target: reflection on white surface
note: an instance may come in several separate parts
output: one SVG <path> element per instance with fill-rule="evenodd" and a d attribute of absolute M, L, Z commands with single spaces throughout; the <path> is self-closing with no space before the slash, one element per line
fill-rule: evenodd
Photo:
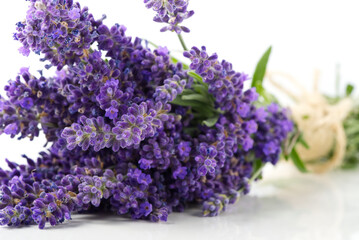
<path fill-rule="evenodd" d="M 243 198 L 235 205 L 230 206 L 227 211 L 219 217 L 211 218 L 205 218 L 199 217 L 201 209 L 194 207 L 184 213 L 175 213 L 171 214 L 167 223 L 151 223 L 144 221 L 135 221 L 112 215 L 75 215 L 72 221 L 53 228 L 48 228 L 42 232 L 33 226 L 14 229 L 6 227 L 0 228 L 0 239 L 19 239 L 23 237 L 30 240 L 35 239 L 95 239 L 106 238 L 131 239 L 154 239 L 158 240 L 167 239 L 233 239 L 248 240 L 265 239 L 282 240 L 359 240 L 359 191 L 357 191 L 359 182 L 359 171 L 338 171 L 322 176 L 291 174 L 280 174 L 286 169 L 277 169 L 269 180 L 257 184 L 250 195 Z"/>

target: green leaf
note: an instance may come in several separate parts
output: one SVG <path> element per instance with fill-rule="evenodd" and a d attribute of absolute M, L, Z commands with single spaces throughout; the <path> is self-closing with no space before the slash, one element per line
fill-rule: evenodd
<path fill-rule="evenodd" d="M 182 64 L 182 66 L 184 70 L 188 70 L 189 68 L 190 67 L 186 64 L 182 62 L 173 56 L 170 56 L 172 63 L 177 64 L 179 62 L 183 63 Z"/>
<path fill-rule="evenodd" d="M 272 103 L 277 103 L 278 105 L 278 101 L 273 94 L 271 94 L 268 92 L 263 88 L 260 90 L 262 93 L 261 97 L 262 96 L 264 100 L 264 104 L 267 105 L 271 104 Z"/>
<path fill-rule="evenodd" d="M 304 139 L 302 134 L 301 134 L 298 139 L 297 142 L 299 143 L 307 149 L 311 148 L 310 147 L 306 141 Z"/>
<path fill-rule="evenodd" d="M 156 48 L 160 47 L 151 41 L 145 39 L 145 40 L 148 44 L 154 46 L 152 47 Z"/>
<path fill-rule="evenodd" d="M 306 168 L 304 163 L 303 162 L 295 149 L 294 147 L 290 155 L 290 156 L 294 164 L 297 168 L 299 171 L 305 173 L 309 171 Z"/>
<path fill-rule="evenodd" d="M 271 53 L 272 47 L 269 47 L 265 53 L 263 55 L 259 61 L 257 65 L 253 76 L 252 83 L 252 87 L 256 87 L 258 93 L 262 96 L 264 95 L 263 81 L 266 71 L 268 61 Z"/>
<path fill-rule="evenodd" d="M 262 162 L 261 159 L 255 159 L 253 163 L 252 178 L 253 176 L 253 175 L 259 171 L 263 166 L 265 163 Z M 260 179 L 261 179 L 261 176 L 257 177 Z"/>
<path fill-rule="evenodd" d="M 209 99 L 204 96 L 200 94 L 197 94 L 193 93 L 195 94 L 184 95 L 182 96 L 182 100 L 194 100 L 205 103 L 206 104 L 210 104 Z"/>
<path fill-rule="evenodd" d="M 182 97 L 184 96 L 178 96 L 178 97 L 170 103 L 181 106 L 185 106 L 190 107 L 199 114 L 201 119 L 205 119 L 212 118 L 217 112 L 217 110 L 215 109 L 207 103 L 203 103 L 196 100 L 183 100 Z"/>
<path fill-rule="evenodd" d="M 209 127 L 213 127 L 217 122 L 219 118 L 219 117 L 218 113 L 216 116 L 208 119 L 204 121 L 203 120 L 203 124 Z"/>
<path fill-rule="evenodd" d="M 183 90 L 183 91 L 180 96 L 185 95 L 195 94 L 196 92 L 191 89 L 186 89 L 188 88 L 184 89 Z"/>
<path fill-rule="evenodd" d="M 192 71 L 191 71 L 187 73 L 190 77 L 192 77 L 196 80 L 201 83 L 203 83 L 203 80 L 201 76 L 196 73 Z"/>
<path fill-rule="evenodd" d="M 357 136 L 350 139 L 350 144 L 355 145 L 359 144 L 359 136 Z"/>
<path fill-rule="evenodd" d="M 354 89 L 354 86 L 350 84 L 349 83 L 346 87 L 346 96 L 349 97 L 352 93 Z"/>
<path fill-rule="evenodd" d="M 183 106 L 193 107 L 197 107 L 199 108 L 203 107 L 203 104 L 202 104 L 197 101 L 186 101 L 181 99 L 181 97 L 177 97 L 176 99 L 171 102 L 173 104 Z"/>
<path fill-rule="evenodd" d="M 192 87 L 197 93 L 201 93 L 203 95 L 207 94 L 208 95 L 209 95 L 208 90 L 208 86 L 206 86 L 202 84 L 193 84 Z"/>
<path fill-rule="evenodd" d="M 358 125 L 348 126 L 347 126 L 345 130 L 346 130 L 346 134 L 347 136 L 354 135 L 359 135 L 359 123 L 356 124 Z"/>
<path fill-rule="evenodd" d="M 182 66 L 184 70 L 188 70 L 189 69 L 189 65 L 186 64 L 182 62 Z"/>
<path fill-rule="evenodd" d="M 177 63 L 180 61 L 176 58 L 172 56 L 171 55 L 171 59 L 172 63 L 176 64 Z"/>
<path fill-rule="evenodd" d="M 197 132 L 198 132 L 198 128 L 196 127 L 186 127 L 188 128 L 184 128 L 184 131 L 186 134 L 193 135 Z"/>
<path fill-rule="evenodd" d="M 194 106 L 191 108 L 202 116 L 202 119 L 206 119 L 211 118 L 216 115 L 215 114 L 213 107 L 210 107 L 206 105 L 202 104 L 200 105 L 202 106 L 197 107 L 199 106 Z"/>

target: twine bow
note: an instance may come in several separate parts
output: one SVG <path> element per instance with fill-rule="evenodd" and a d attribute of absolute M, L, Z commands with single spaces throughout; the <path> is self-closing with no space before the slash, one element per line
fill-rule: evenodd
<path fill-rule="evenodd" d="M 290 107 L 294 121 L 297 125 L 300 131 L 302 131 L 304 140 L 309 144 L 309 150 L 302 146 L 297 146 L 297 152 L 305 163 L 308 170 L 318 173 L 323 173 L 341 165 L 345 156 L 347 139 L 344 131 L 343 122 L 350 112 L 353 106 L 353 101 L 349 98 L 345 98 L 334 104 L 329 103 L 328 99 L 320 93 L 318 89 L 319 77 L 319 72 L 316 71 L 313 83 L 313 91 L 308 91 L 291 75 L 279 72 L 267 72 L 266 76 L 273 85 L 288 96 L 293 99 L 295 103 Z M 292 83 L 299 94 L 295 94 L 287 88 L 275 81 L 273 76 L 280 76 L 287 79 Z"/>

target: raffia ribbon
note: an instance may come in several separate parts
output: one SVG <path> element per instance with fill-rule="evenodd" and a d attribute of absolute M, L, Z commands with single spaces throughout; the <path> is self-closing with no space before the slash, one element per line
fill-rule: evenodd
<path fill-rule="evenodd" d="M 350 112 L 353 106 L 353 101 L 349 98 L 345 98 L 334 104 L 330 104 L 326 98 L 318 91 L 319 73 L 317 70 L 313 83 L 313 90 L 309 92 L 291 75 L 279 72 L 267 72 L 266 76 L 271 83 L 277 88 L 294 100 L 295 103 L 290 107 L 294 121 L 297 125 L 300 131 L 302 131 L 304 139 L 308 144 L 310 148 L 308 149 L 300 145 L 296 147 L 299 155 L 306 164 L 308 170 L 318 173 L 323 173 L 331 170 L 336 167 L 340 166 L 345 156 L 347 139 L 344 131 L 343 122 Z M 287 88 L 280 84 L 274 80 L 275 76 L 279 76 L 288 80 L 292 83 L 299 94 L 295 94 Z"/>

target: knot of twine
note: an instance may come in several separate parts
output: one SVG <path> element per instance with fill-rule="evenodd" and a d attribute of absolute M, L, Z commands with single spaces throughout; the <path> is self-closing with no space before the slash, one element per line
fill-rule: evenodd
<path fill-rule="evenodd" d="M 319 72 L 316 71 L 313 83 L 313 91 L 308 91 L 291 75 L 279 72 L 267 72 L 266 76 L 273 85 L 288 96 L 293 99 L 295 103 L 289 107 L 292 112 L 292 116 L 299 129 L 303 133 L 303 137 L 310 149 L 305 148 L 304 146 L 298 145 L 296 149 L 301 158 L 305 163 L 309 171 L 319 173 L 323 173 L 341 165 L 345 156 L 347 139 L 344 131 L 343 122 L 350 112 L 353 106 L 353 101 L 349 98 L 345 98 L 334 104 L 329 103 L 328 99 L 318 91 L 319 76 Z M 273 76 L 279 76 L 289 80 L 298 92 L 295 94 L 287 88 L 275 81 Z"/>

